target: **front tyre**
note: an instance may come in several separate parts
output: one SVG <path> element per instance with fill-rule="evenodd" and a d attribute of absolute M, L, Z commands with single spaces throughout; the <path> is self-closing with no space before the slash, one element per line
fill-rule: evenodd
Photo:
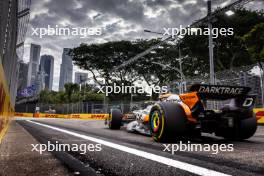
<path fill-rule="evenodd" d="M 122 120 L 123 116 L 122 112 L 118 109 L 111 109 L 111 111 L 109 115 L 108 121 L 108 125 L 110 129 L 120 129 L 120 128 L 122 124 Z"/>
<path fill-rule="evenodd" d="M 186 131 L 186 126 L 187 120 L 186 115 L 181 105 L 176 103 L 166 102 L 160 102 L 152 107 L 149 117 L 150 117 L 149 123 L 150 129 L 150 131 L 155 141 L 165 142 L 168 141 L 174 140 L 182 136 L 183 136 Z"/>

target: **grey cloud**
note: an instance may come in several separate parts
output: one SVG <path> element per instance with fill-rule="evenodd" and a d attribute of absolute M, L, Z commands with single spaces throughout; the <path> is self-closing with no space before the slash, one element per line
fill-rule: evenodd
<path fill-rule="evenodd" d="M 44 7 L 49 9 L 49 12 L 47 13 L 55 13 L 57 17 L 58 16 L 65 19 L 69 20 L 70 22 L 78 24 L 79 23 L 84 21 L 84 19 L 87 23 L 91 21 L 91 19 L 86 15 L 86 11 L 83 7 L 77 8 L 76 7 L 77 4 L 75 3 L 78 1 L 70 0 L 51 0 L 44 5 Z"/>
<path fill-rule="evenodd" d="M 97 19 L 103 15 L 100 13 L 99 13 L 97 14 L 94 16 L 93 15 L 93 20 Z"/>
<path fill-rule="evenodd" d="M 91 36 L 86 39 L 81 39 L 78 37 L 66 37 L 51 36 L 41 39 L 35 36 L 31 36 L 30 29 L 27 35 L 28 41 L 38 43 L 44 48 L 48 49 L 54 52 L 58 63 L 61 59 L 61 55 L 63 47 L 75 47 L 82 43 L 95 43 L 104 41 L 123 40 L 134 40 L 140 38 L 148 39 L 147 38 L 161 37 L 154 34 L 144 33 L 142 29 L 149 29 L 155 31 L 163 31 L 163 27 L 179 27 L 180 24 L 185 25 L 191 24 L 193 21 L 203 17 L 206 15 L 206 0 L 192 0 L 195 4 L 190 3 L 190 1 L 182 0 L 51 0 L 47 1 L 43 0 L 32 0 L 31 12 L 33 14 L 29 29 L 32 27 L 47 27 L 47 25 L 55 26 L 63 21 L 68 21 L 75 27 L 104 27 L 109 27 L 102 36 Z M 156 17 L 149 17 L 145 15 L 146 9 L 144 8 L 148 8 L 155 12 L 162 12 Z M 254 9 L 256 6 L 263 9 L 263 0 L 257 0 L 250 4 L 250 7 Z M 222 3 L 230 0 L 213 0 L 213 10 Z M 88 16 L 92 11 L 95 14 Z M 58 76 L 58 70 L 55 70 L 55 71 Z M 171 8 L 171 6 L 176 6 L 176 8 Z M 58 81 L 56 77 L 55 79 L 56 83 Z M 43 9 L 47 9 L 44 12 Z M 234 2 L 235 0 L 230 1 Z"/>
<path fill-rule="evenodd" d="M 147 6 L 152 7 L 156 7 L 161 6 L 166 7 L 172 4 L 174 2 L 170 0 L 147 0 L 144 2 Z"/>

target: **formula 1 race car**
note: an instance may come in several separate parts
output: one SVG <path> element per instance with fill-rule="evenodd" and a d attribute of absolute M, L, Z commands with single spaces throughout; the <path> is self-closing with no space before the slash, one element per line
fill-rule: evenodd
<path fill-rule="evenodd" d="M 120 129 L 121 126 L 125 124 L 126 129 L 131 132 L 133 131 L 152 136 L 155 141 L 167 141 L 190 135 L 200 136 L 202 132 L 207 133 L 213 133 L 217 136 L 221 136 L 230 140 L 241 140 L 249 138 L 254 135 L 257 128 L 256 116 L 253 113 L 253 109 L 255 102 L 255 95 L 249 95 L 250 88 L 246 87 L 210 85 L 197 84 L 190 87 L 190 92 L 178 95 L 176 94 L 167 94 L 159 96 L 160 100 L 142 110 L 137 110 L 125 115 L 123 115 L 119 109 L 112 109 L 105 123 L 109 126 L 110 129 Z M 230 100 L 229 104 L 224 105 L 221 109 L 217 110 L 205 108 L 208 100 L 212 100 L 212 103 L 221 100 Z"/>

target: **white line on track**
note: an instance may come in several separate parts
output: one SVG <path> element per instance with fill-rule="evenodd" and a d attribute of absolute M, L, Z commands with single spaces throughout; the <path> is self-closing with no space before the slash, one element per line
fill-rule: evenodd
<path fill-rule="evenodd" d="M 125 152 L 138 156 L 154 161 L 160 163 L 170 166 L 189 172 L 199 175 L 208 176 L 231 176 L 226 174 L 212 170 L 198 166 L 179 161 L 168 158 L 154 154 L 136 149 L 117 144 L 103 140 L 92 137 L 85 135 L 80 134 L 63 129 L 48 125 L 28 120 L 26 121 L 40 126 L 41 126 L 55 130 L 61 132 L 77 137 L 97 143 L 116 149 Z"/>

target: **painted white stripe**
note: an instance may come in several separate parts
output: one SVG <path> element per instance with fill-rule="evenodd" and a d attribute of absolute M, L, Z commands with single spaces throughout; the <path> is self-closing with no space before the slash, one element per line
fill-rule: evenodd
<path fill-rule="evenodd" d="M 226 174 L 212 170 L 201 167 L 183 162 L 175 160 L 161 156 L 147 152 L 128 147 L 110 142 L 92 137 L 85 135 L 80 134 L 63 129 L 44 124 L 28 120 L 27 121 L 34 124 L 35 124 L 55 130 L 61 132 L 77 137 L 97 143 L 125 152 L 145 158 L 150 160 L 170 166 L 189 172 L 199 175 L 208 176 L 231 176 Z"/>

